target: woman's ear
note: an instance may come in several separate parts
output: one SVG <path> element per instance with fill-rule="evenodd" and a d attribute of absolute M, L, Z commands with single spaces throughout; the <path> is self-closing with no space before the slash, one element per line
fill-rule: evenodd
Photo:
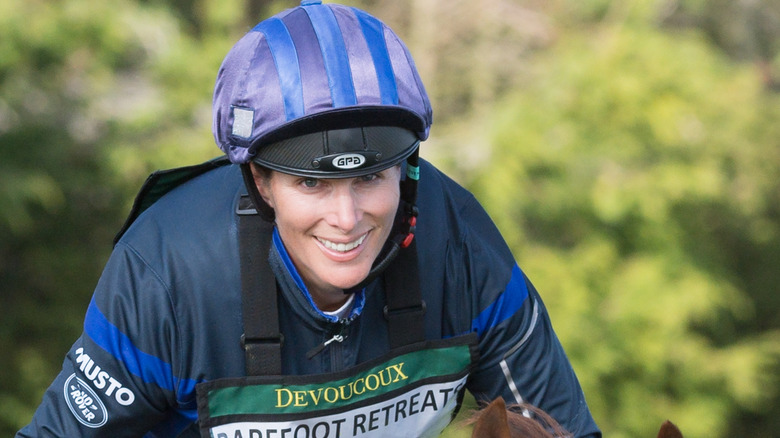
<path fill-rule="evenodd" d="M 271 188 L 270 189 L 272 172 L 271 170 L 259 167 L 254 163 L 250 164 L 254 182 L 261 197 L 271 208 L 274 208 L 273 198 Z"/>

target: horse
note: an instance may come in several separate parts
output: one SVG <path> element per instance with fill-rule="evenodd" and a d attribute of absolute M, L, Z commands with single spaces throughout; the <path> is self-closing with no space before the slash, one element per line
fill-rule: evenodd
<path fill-rule="evenodd" d="M 475 412 L 466 420 L 464 424 L 473 424 L 472 438 L 562 438 L 571 436 L 562 426 L 545 412 L 529 404 L 515 404 L 507 406 L 503 398 L 498 397 L 484 408 Z M 684 438 L 681 432 L 672 422 L 667 420 L 661 426 L 656 438 Z"/>

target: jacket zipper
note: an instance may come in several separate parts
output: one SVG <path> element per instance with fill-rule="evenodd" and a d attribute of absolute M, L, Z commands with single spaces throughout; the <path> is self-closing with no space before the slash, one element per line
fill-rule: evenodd
<path fill-rule="evenodd" d="M 346 335 L 349 320 L 344 320 L 337 323 L 339 327 L 334 333 L 331 338 L 325 341 L 314 348 L 307 353 L 307 359 L 311 359 L 320 353 L 330 344 L 334 342 L 342 343 L 347 337 L 347 333 Z"/>

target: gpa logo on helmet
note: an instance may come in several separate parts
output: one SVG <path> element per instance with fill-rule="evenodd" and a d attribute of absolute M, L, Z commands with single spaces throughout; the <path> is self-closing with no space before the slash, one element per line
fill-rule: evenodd
<path fill-rule="evenodd" d="M 333 158 L 332 162 L 333 166 L 339 169 L 346 170 L 357 168 L 361 166 L 366 162 L 366 158 L 359 154 L 350 153 L 352 154 L 345 154 L 339 155 Z"/>
<path fill-rule="evenodd" d="M 92 389 L 84 381 L 72 374 L 66 381 L 64 385 L 64 397 L 71 412 L 80 423 L 91 428 L 97 428 L 103 425 L 107 422 L 107 411 L 103 403 Z"/>

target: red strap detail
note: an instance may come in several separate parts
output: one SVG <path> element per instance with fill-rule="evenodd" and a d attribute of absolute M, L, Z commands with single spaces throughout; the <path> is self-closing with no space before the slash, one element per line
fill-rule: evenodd
<path fill-rule="evenodd" d="M 413 233 L 409 233 L 404 239 L 401 244 L 401 248 L 405 248 L 409 246 L 414 238 L 414 234 Z"/>

